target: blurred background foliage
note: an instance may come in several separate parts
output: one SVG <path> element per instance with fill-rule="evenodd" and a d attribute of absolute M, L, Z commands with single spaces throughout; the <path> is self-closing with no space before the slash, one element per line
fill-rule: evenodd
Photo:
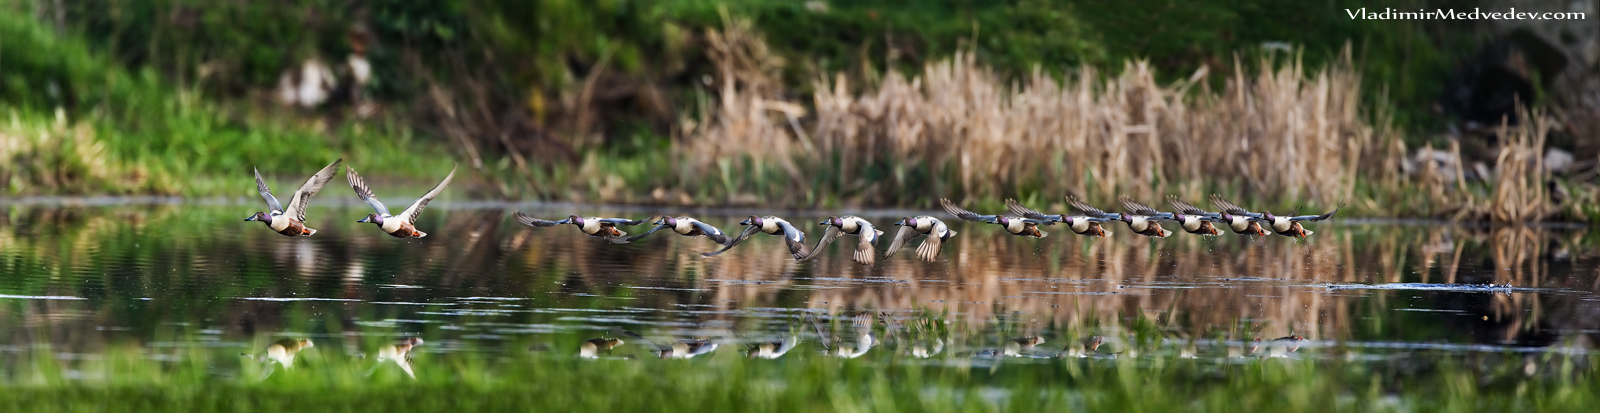
<path fill-rule="evenodd" d="M 54 185 L 36 178 L 74 168 L 64 164 L 0 167 L 9 192 L 233 194 L 232 182 L 254 164 L 292 175 L 342 155 L 397 179 L 423 179 L 449 167 L 435 154 L 449 150 L 479 173 L 481 195 L 663 203 L 662 197 L 619 196 L 682 187 L 691 203 L 726 203 L 738 192 L 772 192 L 769 182 L 695 190 L 717 175 L 764 176 L 762 165 L 693 173 L 662 157 L 679 157 L 696 125 L 714 121 L 722 79 L 712 38 L 735 22 L 749 22 L 758 41 L 732 55 L 753 56 L 775 85 L 752 85 L 742 76 L 737 87 L 755 89 L 760 99 L 797 104 L 794 132 L 816 121 L 806 112 L 824 79 L 847 78 L 850 94 L 880 89 L 888 72 L 916 78 L 925 68 L 966 52 L 1004 83 L 1025 82 L 1035 71 L 1064 80 L 1096 67 L 1095 77 L 1112 78 L 1129 62 L 1147 60 L 1156 84 L 1176 84 L 1203 70 L 1213 74 L 1274 69 L 1254 64 L 1263 60 L 1311 73 L 1336 63 L 1348 44 L 1364 110 L 1377 128 L 1393 128 L 1406 148 L 1449 144 L 1443 133 L 1460 120 L 1438 105 L 1459 71 L 1497 34 L 1483 23 L 1469 21 L 1349 19 L 1346 9 L 1373 6 L 1347 1 L 971 1 L 544 0 L 520 1 L 287 0 L 279 2 L 158 0 L 0 0 L 0 103 L 13 119 L 4 139 L 23 142 L 22 136 L 67 136 L 74 125 L 87 124 L 108 155 L 99 175 L 136 177 L 95 186 Z M 327 99 L 295 106 L 278 97 L 314 66 L 329 71 Z M 1494 3 L 1409 0 L 1386 6 L 1398 9 L 1466 8 Z M 1229 76 L 1210 75 L 1188 93 L 1226 89 Z M 910 196 L 860 199 L 867 204 L 902 203 Z M 352 83 L 357 57 L 371 73 Z M 1435 208 L 1419 208 L 1410 215 L 1440 214 Z M 929 181 L 945 181 L 933 164 Z M 980 191 L 981 202 L 999 203 Z"/>

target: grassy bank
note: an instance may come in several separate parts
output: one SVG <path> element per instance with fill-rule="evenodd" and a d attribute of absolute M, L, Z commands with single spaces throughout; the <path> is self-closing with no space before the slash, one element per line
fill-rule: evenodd
<path fill-rule="evenodd" d="M 364 377 L 375 362 L 339 353 L 337 344 L 326 342 L 302 353 L 294 370 L 277 371 L 261 381 L 265 367 L 223 351 L 123 348 L 72 361 L 49 356 L 46 349 L 16 355 L 4 380 L 9 391 L 0 396 L 0 406 L 11 411 L 128 411 L 149 409 L 287 411 L 407 410 L 544 408 L 565 411 L 622 409 L 627 410 L 931 411 L 1168 410 L 1265 411 L 1330 409 L 1373 411 L 1582 410 L 1598 403 L 1593 358 L 1560 356 L 1472 355 L 1441 358 L 1438 362 L 1400 363 L 1265 359 L 1230 362 L 1205 359 L 1065 359 L 1015 362 L 951 359 L 932 364 L 890 356 L 845 361 L 798 353 L 781 360 L 748 360 L 729 350 L 693 360 L 584 360 L 548 352 L 498 357 L 467 352 L 431 353 L 423 346 L 415 358 L 416 381 L 406 377 L 392 364 Z"/>

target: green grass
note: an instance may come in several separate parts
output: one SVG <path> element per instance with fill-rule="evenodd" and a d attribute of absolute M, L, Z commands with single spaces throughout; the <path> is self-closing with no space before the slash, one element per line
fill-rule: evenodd
<path fill-rule="evenodd" d="M 10 193 L 145 193 L 199 195 L 234 194 L 248 185 L 251 167 L 260 167 L 266 175 L 304 176 L 337 158 L 376 174 L 404 177 L 435 177 L 448 170 L 452 162 L 441 142 L 416 137 L 409 128 L 387 121 L 329 124 L 325 120 L 250 111 L 207 99 L 198 92 L 175 87 L 153 71 L 128 69 L 93 50 L 78 36 L 57 34 L 13 4 L 0 6 L 9 11 L 0 15 L 0 61 L 5 64 L 0 80 L 0 115 L 10 119 L 0 127 L 0 135 L 27 145 L 11 161 L 16 169 L 34 169 L 37 173 L 17 173 L 7 182 L 0 182 Z M 68 146 L 50 145 L 50 141 L 66 141 L 76 134 L 87 134 L 81 143 L 95 143 L 105 153 L 101 163 L 83 159 Z M 73 185 L 39 177 L 71 173 L 105 178 Z M 35 139 L 44 134 L 54 138 Z"/>
<path fill-rule="evenodd" d="M 327 342 L 302 352 L 294 370 L 279 370 L 260 381 L 264 366 L 238 357 L 232 348 L 214 350 L 119 347 L 80 361 L 59 360 L 41 349 L 17 355 L 3 380 L 8 391 L 0 393 L 0 410 L 23 411 L 247 410 L 252 411 L 500 410 L 533 407 L 557 411 L 609 410 L 798 411 L 1057 411 L 1062 410 L 1173 411 L 1263 411 L 1358 410 L 1362 411 L 1583 410 L 1597 405 L 1594 357 L 1533 356 L 1531 375 L 1516 355 L 1445 356 L 1434 361 L 1401 363 L 1257 359 L 1232 362 L 1203 359 L 1053 359 L 1034 362 L 1002 361 L 993 365 L 954 358 L 931 363 L 888 355 L 887 346 L 872 358 L 844 360 L 794 353 L 780 360 L 748 360 L 728 349 L 692 360 L 619 359 L 581 360 L 562 353 L 512 351 L 502 355 L 471 350 L 433 354 L 425 344 L 417 350 L 414 381 L 389 364 L 370 377 L 363 375 L 374 362 L 340 352 L 337 344 Z M 580 337 L 564 335 L 554 343 L 557 349 L 572 348 Z M 152 361 L 155 354 L 169 361 Z"/>

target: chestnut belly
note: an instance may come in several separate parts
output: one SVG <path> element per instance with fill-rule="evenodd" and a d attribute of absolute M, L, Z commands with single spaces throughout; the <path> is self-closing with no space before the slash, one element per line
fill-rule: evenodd
<path fill-rule="evenodd" d="M 305 236 L 310 235 L 311 231 L 302 223 L 288 218 L 288 225 L 282 230 L 277 232 L 283 235 L 292 237 L 297 236 Z"/>

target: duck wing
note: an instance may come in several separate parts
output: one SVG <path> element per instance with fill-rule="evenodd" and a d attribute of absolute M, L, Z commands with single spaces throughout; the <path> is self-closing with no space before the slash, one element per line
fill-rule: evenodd
<path fill-rule="evenodd" d="M 637 220 L 632 220 L 616 218 L 605 218 L 599 219 L 600 222 L 614 225 L 625 226 L 634 226 L 649 222 L 654 222 L 663 218 L 663 214 L 657 213 L 645 219 Z"/>
<path fill-rule="evenodd" d="M 625 237 L 606 237 L 605 239 L 611 243 L 620 244 L 626 244 L 643 238 L 654 233 L 668 226 L 665 224 L 660 224 L 641 234 Z"/>
<path fill-rule="evenodd" d="M 812 247 L 807 255 L 803 257 L 797 257 L 797 262 L 803 262 L 810 261 L 821 255 L 821 251 L 830 244 L 844 232 L 838 226 L 829 225 L 816 245 Z"/>
<path fill-rule="evenodd" d="M 894 238 L 886 250 L 884 256 L 888 259 L 904 246 L 906 242 L 918 236 L 923 235 L 914 228 L 909 226 L 901 226 Z"/>
<path fill-rule="evenodd" d="M 1174 219 L 1171 213 L 1160 212 L 1149 206 L 1133 200 L 1125 196 L 1120 196 L 1119 201 L 1124 208 L 1131 214 L 1163 219 Z"/>
<path fill-rule="evenodd" d="M 1289 221 L 1321 221 L 1330 218 L 1336 214 L 1339 208 L 1334 209 L 1336 210 L 1319 215 L 1307 215 L 1288 217 Z"/>
<path fill-rule="evenodd" d="M 1167 198 L 1167 203 L 1177 211 L 1187 215 L 1193 215 L 1213 218 L 1220 217 L 1220 214 L 1205 211 L 1194 206 L 1180 199 L 1175 195 L 1169 195 Z"/>
<path fill-rule="evenodd" d="M 452 170 L 442 181 L 402 212 L 399 216 L 407 222 L 414 224 L 417 218 L 430 201 L 440 194 L 443 190 L 451 181 L 456 170 L 454 165 Z"/>
<path fill-rule="evenodd" d="M 1091 217 L 1095 217 L 1109 219 L 1118 219 L 1117 214 L 1111 214 L 1087 204 L 1075 196 L 1069 194 L 1065 199 L 1073 209 L 1081 214 Z"/>
<path fill-rule="evenodd" d="M 858 236 L 859 240 L 853 258 L 856 262 L 869 266 L 874 266 L 876 253 L 875 246 L 883 231 L 876 230 L 869 222 L 858 218 L 858 225 L 861 225 L 861 231 Z"/>
<path fill-rule="evenodd" d="M 1262 214 L 1249 211 L 1242 208 L 1224 199 L 1218 194 L 1211 194 L 1210 199 L 1211 203 L 1220 210 L 1231 215 L 1237 215 L 1252 218 L 1263 218 Z"/>
<path fill-rule="evenodd" d="M 1055 222 L 1053 218 L 1038 211 L 1029 208 L 1012 199 L 1006 199 L 1006 204 L 1007 208 L 1010 213 L 1030 219 L 1051 222 L 1043 225 L 1050 225 Z"/>
<path fill-rule="evenodd" d="M 927 262 L 935 262 L 941 249 L 943 238 L 938 235 L 942 226 L 942 224 L 935 227 L 924 241 L 916 250 L 918 257 Z M 949 231 L 948 228 L 942 228 L 953 237 L 955 231 Z"/>
<path fill-rule="evenodd" d="M 977 222 L 987 222 L 995 218 L 997 215 L 981 215 L 971 211 L 958 207 L 946 198 L 941 198 L 940 202 L 944 210 L 948 213 L 962 219 Z"/>
<path fill-rule="evenodd" d="M 375 196 L 364 181 L 353 168 L 347 167 L 347 181 L 361 199 L 367 203 L 381 216 L 392 216 L 387 207 L 380 201 Z"/>
<path fill-rule="evenodd" d="M 311 198 L 321 190 L 332 178 L 336 172 L 337 166 L 343 159 L 338 159 L 325 167 L 312 176 L 297 189 L 292 196 L 287 208 L 283 211 L 285 215 L 293 217 L 300 222 L 304 222 L 307 206 Z"/>
<path fill-rule="evenodd" d="M 694 226 L 703 234 L 701 235 L 719 244 L 727 245 L 732 239 L 716 227 L 701 221 L 695 220 L 690 223 Z"/>
<path fill-rule="evenodd" d="M 539 227 L 551 227 L 556 225 L 568 223 L 567 218 L 559 221 L 548 221 L 536 218 L 525 214 L 519 211 L 514 213 L 514 218 L 521 223 L 528 226 Z"/>
<path fill-rule="evenodd" d="M 798 260 L 810 255 L 811 250 L 804 244 L 805 240 L 805 234 L 797 228 L 786 221 L 780 220 L 776 222 L 783 231 L 783 236 L 792 256 Z"/>
<path fill-rule="evenodd" d="M 759 227 L 753 225 L 749 225 L 735 238 L 726 243 L 723 248 L 713 252 L 702 253 L 702 257 L 710 257 L 715 256 L 724 252 L 743 242 L 753 234 L 759 231 Z"/>
<path fill-rule="evenodd" d="M 272 195 L 268 186 L 264 181 L 258 170 L 255 170 L 255 179 L 258 191 L 268 205 L 271 211 L 280 213 L 284 212 L 284 208 L 276 198 Z"/>

